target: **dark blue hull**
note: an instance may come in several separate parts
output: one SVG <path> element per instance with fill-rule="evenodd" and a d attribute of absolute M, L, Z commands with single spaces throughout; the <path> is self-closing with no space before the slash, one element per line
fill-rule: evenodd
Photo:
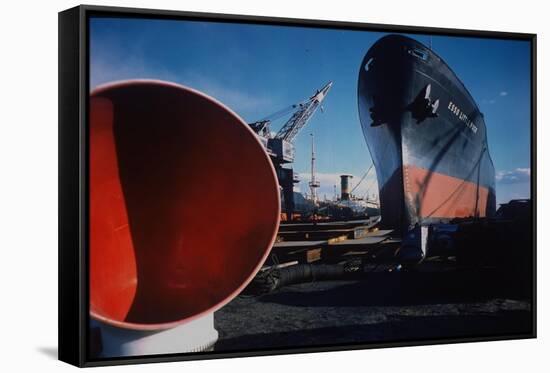
<path fill-rule="evenodd" d="M 379 187 L 382 221 L 385 226 L 408 229 L 414 225 L 445 221 L 458 217 L 481 217 L 494 215 L 495 209 L 495 171 L 488 149 L 486 128 L 483 116 L 473 99 L 462 83 L 442 59 L 421 43 L 403 36 L 389 35 L 376 42 L 367 53 L 361 65 L 358 88 L 358 107 L 363 130 L 376 169 Z"/>

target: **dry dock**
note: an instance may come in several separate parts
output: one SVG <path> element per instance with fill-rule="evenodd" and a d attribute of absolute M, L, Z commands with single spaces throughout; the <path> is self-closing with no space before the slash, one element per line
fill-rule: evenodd
<path fill-rule="evenodd" d="M 245 291 L 215 314 L 215 325 L 221 337 L 215 347 L 217 351 L 268 349 L 342 344 L 431 340 L 441 338 L 475 337 L 522 334 L 532 331 L 532 298 L 529 274 L 483 265 L 467 265 L 457 262 L 454 257 L 429 257 L 421 264 L 405 270 L 396 266 L 394 254 L 401 244 L 391 230 L 378 230 L 374 219 L 354 222 L 291 224 L 281 225 L 279 237 L 263 270 L 267 271 L 281 265 L 287 269 L 293 266 L 335 266 L 350 262 L 359 264 L 363 270 L 355 276 L 319 281 L 313 280 L 281 287 L 261 295 L 251 295 Z"/>
<path fill-rule="evenodd" d="M 510 280 L 489 271 L 458 270 L 433 272 L 429 265 L 417 271 L 397 273 L 375 272 L 358 281 L 328 281 L 291 285 L 273 293 L 258 297 L 239 296 L 215 314 L 215 325 L 221 336 L 215 348 L 219 351 L 317 346 L 329 344 L 336 344 L 410 340 L 519 334 L 531 332 L 531 304 L 527 295 Z"/>

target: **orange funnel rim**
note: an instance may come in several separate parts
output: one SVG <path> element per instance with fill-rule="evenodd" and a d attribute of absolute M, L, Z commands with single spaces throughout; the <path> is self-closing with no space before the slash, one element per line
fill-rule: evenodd
<path fill-rule="evenodd" d="M 94 319 L 113 326 L 128 329 L 147 331 L 156 331 L 170 328 L 190 322 L 219 309 L 228 303 L 233 299 L 249 284 L 261 267 L 270 252 L 271 248 L 275 242 L 280 221 L 280 198 L 277 175 L 274 167 L 270 158 L 256 134 L 243 119 L 227 106 L 214 98 L 192 88 L 166 81 L 150 79 L 137 79 L 133 80 L 128 80 L 112 82 L 98 86 L 90 92 L 87 104 L 90 105 L 90 99 L 107 91 L 120 88 L 151 84 L 157 86 L 171 87 L 197 95 L 226 111 L 239 123 L 257 144 L 258 148 L 262 150 L 259 154 L 265 158 L 265 163 L 275 182 L 275 189 L 273 192 L 277 202 L 276 221 L 271 230 L 269 243 L 265 248 L 260 260 L 256 264 L 253 270 L 239 286 L 221 300 L 212 306 L 200 312 L 188 317 L 175 321 L 156 323 L 139 323 L 117 320 L 92 310 L 92 297 L 88 299 L 89 303 L 90 315 Z M 90 285 L 90 272 L 88 275 L 88 282 Z M 88 124 L 88 133 L 92 130 Z"/>

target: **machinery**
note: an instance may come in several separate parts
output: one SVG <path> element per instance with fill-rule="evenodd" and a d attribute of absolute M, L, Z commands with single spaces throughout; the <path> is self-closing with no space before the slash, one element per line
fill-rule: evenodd
<path fill-rule="evenodd" d="M 293 169 L 288 167 L 283 167 L 284 164 L 292 163 L 294 161 L 295 151 L 293 143 L 300 130 L 304 128 L 310 118 L 321 105 L 332 85 L 331 81 L 308 99 L 300 103 L 289 106 L 289 107 L 279 111 L 264 119 L 250 124 L 251 128 L 255 131 L 270 157 L 275 167 L 280 186 L 282 191 L 287 220 L 292 220 L 292 216 L 294 209 L 293 185 L 299 181 L 297 175 L 294 175 Z M 272 121 L 284 115 L 294 112 L 290 118 L 276 134 L 272 134 L 270 127 Z"/>

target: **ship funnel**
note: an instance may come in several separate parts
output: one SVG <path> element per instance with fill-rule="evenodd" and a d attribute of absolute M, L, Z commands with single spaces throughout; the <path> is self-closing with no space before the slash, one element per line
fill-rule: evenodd
<path fill-rule="evenodd" d="M 342 175 L 340 176 L 341 180 L 341 200 L 350 200 L 351 180 L 353 177 L 352 175 Z"/>
<path fill-rule="evenodd" d="M 221 103 L 195 90 L 170 83 L 155 81 L 128 81 L 104 86 L 93 91 L 90 96 L 89 149 L 89 248 L 90 312 L 93 319 L 126 330 L 160 330 L 175 327 L 211 313 L 228 302 L 242 290 L 259 269 L 273 244 L 279 224 L 280 208 L 278 184 L 271 161 L 256 136 L 244 121 Z"/>

